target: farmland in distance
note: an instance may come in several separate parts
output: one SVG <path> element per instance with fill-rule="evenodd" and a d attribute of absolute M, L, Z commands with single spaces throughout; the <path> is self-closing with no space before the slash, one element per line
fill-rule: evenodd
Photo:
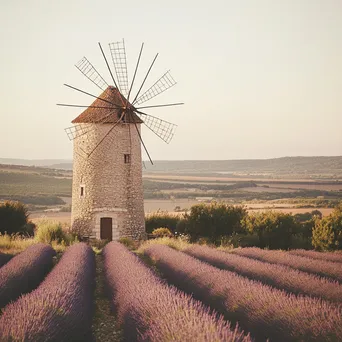
<path fill-rule="evenodd" d="M 342 157 L 292 157 L 263 160 L 203 161 L 156 161 L 153 166 L 145 164 L 147 168 L 143 170 L 145 209 L 147 213 L 159 210 L 174 212 L 182 212 L 199 202 L 222 201 L 232 204 L 245 204 L 250 211 L 271 209 L 295 213 L 310 211 L 313 208 L 322 210 L 323 215 L 329 214 L 332 208 L 342 197 Z M 54 217 L 67 223 L 70 219 L 71 190 L 72 178 L 72 163 L 59 163 L 53 160 L 42 162 L 34 161 L 39 166 L 21 165 L 15 165 L 15 160 L 4 161 L 14 164 L 0 164 L 0 201 L 7 200 L 18 200 L 28 205 L 32 218 L 44 216 Z M 19 160 L 23 164 L 29 164 L 29 161 Z"/>

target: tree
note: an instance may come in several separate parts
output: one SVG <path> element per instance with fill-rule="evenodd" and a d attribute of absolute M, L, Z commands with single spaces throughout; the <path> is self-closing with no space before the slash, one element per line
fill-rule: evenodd
<path fill-rule="evenodd" d="M 177 223 L 179 222 L 180 218 L 180 217 L 173 215 L 170 214 L 166 212 L 158 211 L 158 212 L 148 215 L 145 218 L 145 222 L 146 232 L 150 234 L 155 229 L 162 227 L 168 228 L 172 233 L 174 233 L 176 229 Z"/>
<path fill-rule="evenodd" d="M 28 234 L 34 233 L 28 230 L 33 227 L 28 221 L 28 216 L 29 218 L 27 207 L 23 204 L 19 202 L 9 201 L 0 204 L 0 233 L 4 234 L 6 231 L 8 234 L 19 233 L 30 233 Z"/>
<path fill-rule="evenodd" d="M 271 249 L 286 249 L 291 248 L 292 236 L 298 232 L 299 226 L 294 217 L 290 214 L 272 211 L 268 211 L 264 212 L 259 212 L 248 215 L 244 221 L 245 228 L 248 232 L 257 234 L 259 239 L 259 246 L 263 248 L 267 247 Z"/>
<path fill-rule="evenodd" d="M 315 225 L 313 229 L 312 236 L 312 244 L 316 249 L 321 250 L 327 251 L 332 250 L 338 250 L 342 249 L 342 201 L 334 210 L 331 214 L 325 217 L 320 220 L 316 220 Z"/>
<path fill-rule="evenodd" d="M 241 221 L 247 214 L 246 209 L 242 206 L 235 206 L 214 202 L 208 205 L 206 204 L 201 204 L 195 205 L 190 208 L 190 212 L 185 214 L 181 225 L 177 225 L 177 230 L 181 228 L 180 233 L 184 233 L 189 235 L 192 241 L 196 241 L 200 238 L 205 238 L 214 243 L 220 242 L 221 238 L 225 236 L 229 236 L 234 233 L 238 233 L 242 231 Z"/>

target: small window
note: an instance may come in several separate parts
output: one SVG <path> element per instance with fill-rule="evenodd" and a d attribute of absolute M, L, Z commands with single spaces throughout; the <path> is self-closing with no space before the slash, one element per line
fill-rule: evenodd
<path fill-rule="evenodd" d="M 124 154 L 124 163 L 126 163 L 126 164 L 131 162 L 131 155 L 129 154 Z"/>
<path fill-rule="evenodd" d="M 83 197 L 84 195 L 84 186 L 81 186 L 80 189 L 80 196 Z"/>

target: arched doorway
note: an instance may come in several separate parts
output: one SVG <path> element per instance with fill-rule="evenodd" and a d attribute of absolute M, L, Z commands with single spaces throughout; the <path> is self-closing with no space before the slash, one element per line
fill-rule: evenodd
<path fill-rule="evenodd" d="M 100 239 L 105 239 L 111 241 L 112 241 L 112 218 L 110 217 L 102 217 L 100 220 Z"/>

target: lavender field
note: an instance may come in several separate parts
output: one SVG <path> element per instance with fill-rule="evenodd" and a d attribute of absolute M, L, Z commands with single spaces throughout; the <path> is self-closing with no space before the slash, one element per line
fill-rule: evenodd
<path fill-rule="evenodd" d="M 96 257 L 91 247 L 84 243 L 77 243 L 69 247 L 55 259 L 56 252 L 49 245 L 40 243 L 33 245 L 14 257 L 0 255 L 4 261 L 0 269 L 0 301 L 2 308 L 0 315 L 0 341 L 195 341 L 341 341 L 342 331 L 342 315 L 341 254 L 296 250 L 287 252 L 281 251 L 270 251 L 253 248 L 236 249 L 228 252 L 211 247 L 193 244 L 183 244 L 180 250 L 176 250 L 178 244 L 172 241 L 172 249 L 157 240 L 138 251 L 131 251 L 118 242 L 109 242 Z M 98 277 L 103 281 L 104 290 L 98 295 Z M 99 272 L 98 262 L 104 265 Z"/>

